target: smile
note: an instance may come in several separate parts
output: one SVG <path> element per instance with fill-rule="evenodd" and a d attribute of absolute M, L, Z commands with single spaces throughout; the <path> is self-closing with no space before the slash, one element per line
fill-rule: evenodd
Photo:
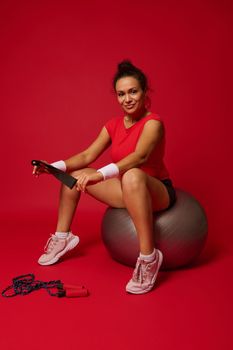
<path fill-rule="evenodd" d="M 133 108 L 135 105 L 134 104 L 132 105 L 125 105 L 126 108 L 129 109 Z"/>

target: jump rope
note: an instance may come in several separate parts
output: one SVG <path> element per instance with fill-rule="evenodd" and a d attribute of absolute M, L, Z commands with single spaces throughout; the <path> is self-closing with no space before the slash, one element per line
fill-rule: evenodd
<path fill-rule="evenodd" d="M 46 282 L 39 280 L 35 280 L 34 274 L 30 273 L 23 275 L 19 276 L 12 279 L 12 285 L 5 288 L 2 292 L 2 296 L 8 298 L 20 295 L 24 296 L 40 289 L 45 289 L 50 296 L 61 297 L 66 297 L 70 298 L 77 297 L 85 297 L 89 295 L 88 290 L 84 286 L 80 286 L 64 284 L 61 280 L 54 280 Z"/>

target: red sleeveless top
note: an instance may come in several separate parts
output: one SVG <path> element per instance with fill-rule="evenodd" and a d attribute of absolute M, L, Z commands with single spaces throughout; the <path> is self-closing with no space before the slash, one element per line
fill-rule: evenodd
<path fill-rule="evenodd" d="M 136 146 L 144 127 L 147 121 L 152 120 L 157 120 L 163 123 L 163 122 L 159 116 L 153 113 L 151 113 L 138 121 L 133 125 L 129 128 L 126 128 L 124 124 L 124 118 L 123 116 L 111 119 L 105 125 L 106 130 L 111 138 L 112 143 L 111 152 L 112 161 L 116 163 L 131 153 L 135 151 Z M 163 160 L 165 151 L 165 135 L 153 150 L 150 155 L 146 162 L 139 167 L 149 175 L 157 178 L 161 180 L 169 178 L 169 174 Z"/>

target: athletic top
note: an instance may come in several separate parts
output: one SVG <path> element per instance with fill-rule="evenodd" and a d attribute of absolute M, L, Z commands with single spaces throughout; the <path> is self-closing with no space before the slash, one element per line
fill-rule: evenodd
<path fill-rule="evenodd" d="M 104 125 L 107 131 L 111 138 L 112 143 L 111 152 L 112 161 L 116 163 L 131 153 L 135 151 L 137 143 L 145 125 L 147 121 L 152 120 L 157 120 L 163 123 L 162 119 L 157 115 L 155 113 L 151 113 L 138 121 L 130 127 L 126 128 L 124 124 L 124 117 L 122 116 L 111 119 Z M 152 151 L 149 157 L 146 162 L 139 167 L 149 175 L 157 178 L 161 180 L 169 178 L 169 174 L 163 160 L 164 156 L 165 148 L 165 135 Z"/>

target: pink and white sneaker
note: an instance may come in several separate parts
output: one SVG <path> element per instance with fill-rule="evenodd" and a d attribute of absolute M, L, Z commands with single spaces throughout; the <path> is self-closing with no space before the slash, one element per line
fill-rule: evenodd
<path fill-rule="evenodd" d="M 161 251 L 157 250 L 156 251 L 156 256 L 155 260 L 151 262 L 147 262 L 142 259 L 139 257 L 137 260 L 136 266 L 131 280 L 130 280 L 126 286 L 126 291 L 133 294 L 143 294 L 149 292 L 153 287 L 155 283 L 157 275 L 163 260 L 163 256 Z"/>
<path fill-rule="evenodd" d="M 55 263 L 67 252 L 72 249 L 78 244 L 80 240 L 78 236 L 74 235 L 70 232 L 69 232 L 67 237 L 63 239 L 57 237 L 56 235 L 52 234 L 48 241 L 47 241 L 46 245 L 44 249 L 45 253 L 41 255 L 38 261 L 39 265 L 51 265 Z"/>

